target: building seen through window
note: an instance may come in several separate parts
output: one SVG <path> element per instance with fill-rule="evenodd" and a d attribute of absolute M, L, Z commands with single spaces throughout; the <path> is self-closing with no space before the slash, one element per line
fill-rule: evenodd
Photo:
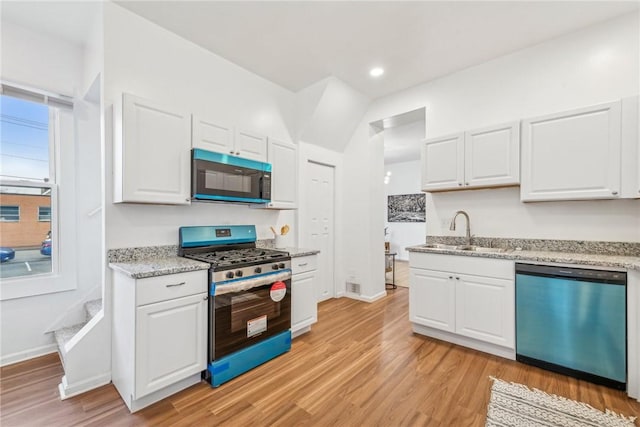
<path fill-rule="evenodd" d="M 52 208 L 52 195 L 56 192 L 55 169 L 52 160 L 54 151 L 51 107 L 43 104 L 3 95 L 0 98 L 0 273 L 2 279 L 52 272 L 51 227 L 55 213 Z"/>

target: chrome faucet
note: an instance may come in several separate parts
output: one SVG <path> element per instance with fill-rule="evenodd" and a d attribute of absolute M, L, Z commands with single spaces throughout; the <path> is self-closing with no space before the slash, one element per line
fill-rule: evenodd
<path fill-rule="evenodd" d="M 464 211 L 457 211 L 452 220 L 450 226 L 450 230 L 455 232 L 456 226 L 455 222 L 458 215 L 461 214 L 465 216 L 466 218 L 467 225 L 466 230 L 466 237 L 467 245 L 471 245 L 470 223 L 469 215 Z"/>

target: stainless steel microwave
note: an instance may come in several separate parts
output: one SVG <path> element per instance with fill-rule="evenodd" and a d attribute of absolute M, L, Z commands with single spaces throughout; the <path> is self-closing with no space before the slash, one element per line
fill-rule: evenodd
<path fill-rule="evenodd" d="M 268 203 L 271 198 L 271 164 L 200 149 L 192 149 L 192 199 L 197 200 L 219 201 L 248 203 Z"/>

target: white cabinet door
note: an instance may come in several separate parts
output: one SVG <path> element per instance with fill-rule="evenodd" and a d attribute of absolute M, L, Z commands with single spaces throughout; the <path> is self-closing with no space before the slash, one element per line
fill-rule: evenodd
<path fill-rule="evenodd" d="M 410 321 L 415 323 L 450 332 L 455 332 L 455 284 L 452 274 L 435 271 L 419 269 L 410 269 L 410 286 L 409 313 Z"/>
<path fill-rule="evenodd" d="M 207 317 L 207 294 L 203 293 L 138 307 L 136 313 L 135 389 L 134 394 L 137 399 L 206 369 Z"/>
<path fill-rule="evenodd" d="M 298 180 L 297 165 L 297 145 L 270 138 L 268 140 L 268 152 L 267 161 L 272 164 L 271 185 L 271 202 L 265 205 L 270 208 L 283 209 L 297 209 L 297 184 Z"/>
<path fill-rule="evenodd" d="M 620 193 L 621 109 L 619 101 L 525 120 L 522 123 L 522 162 L 521 201 L 568 200 L 618 198 Z"/>
<path fill-rule="evenodd" d="M 462 275 L 455 275 L 456 297 L 456 333 L 487 342 L 514 349 L 515 341 L 515 305 L 514 284 L 512 280 L 499 279 L 486 277 Z"/>
<path fill-rule="evenodd" d="M 316 272 L 312 271 L 293 275 L 292 278 L 292 324 L 291 328 L 293 332 L 317 322 L 317 306 L 315 290 L 316 288 Z"/>
<path fill-rule="evenodd" d="M 464 184 L 468 187 L 484 187 L 519 184 L 519 177 L 520 149 L 519 122 L 512 122 L 502 125 L 494 126 L 467 132 L 465 134 L 465 165 Z"/>
<path fill-rule="evenodd" d="M 263 162 L 267 162 L 267 138 L 264 136 L 250 132 L 241 130 L 237 130 L 235 137 L 235 155 L 245 158 Z"/>
<path fill-rule="evenodd" d="M 457 134 L 423 141 L 421 156 L 422 170 L 422 191 L 428 191 L 450 189 L 462 187 L 464 182 L 464 133 Z"/>
<path fill-rule="evenodd" d="M 199 148 L 210 151 L 228 154 L 235 154 L 234 145 L 233 129 L 229 126 L 199 117 L 193 115 L 192 126 L 192 148 Z"/>
<path fill-rule="evenodd" d="M 170 204 L 190 204 L 190 168 L 191 122 L 190 114 L 178 111 L 168 106 L 139 98 L 129 94 L 124 94 L 122 104 L 117 104 L 114 113 L 114 146 L 114 202 L 128 202 Z"/>

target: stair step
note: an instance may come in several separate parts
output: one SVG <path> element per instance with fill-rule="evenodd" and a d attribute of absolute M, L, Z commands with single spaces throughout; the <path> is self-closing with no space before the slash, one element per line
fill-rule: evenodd
<path fill-rule="evenodd" d="M 85 323 L 81 323 L 60 329 L 54 332 L 54 336 L 58 347 L 58 351 L 60 355 L 60 358 L 64 368 L 65 357 L 65 353 L 64 348 L 66 343 L 75 335 L 81 330 Z"/>
<path fill-rule="evenodd" d="M 87 321 L 93 318 L 102 308 L 102 299 L 97 299 L 95 300 L 88 301 L 85 303 L 85 307 L 86 317 Z"/>

